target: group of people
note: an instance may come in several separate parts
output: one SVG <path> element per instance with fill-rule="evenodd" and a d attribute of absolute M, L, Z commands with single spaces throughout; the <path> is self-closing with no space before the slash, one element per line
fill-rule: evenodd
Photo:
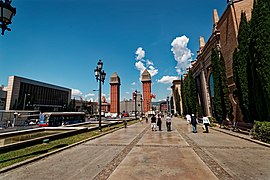
<path fill-rule="evenodd" d="M 157 125 L 160 132 L 161 130 L 162 132 L 161 126 L 162 128 L 162 123 L 161 116 L 159 113 L 156 117 L 156 115 L 152 115 L 151 120 L 151 125 L 152 131 L 157 131 Z M 170 114 L 167 114 L 165 119 L 166 121 L 166 123 L 167 131 L 171 131 L 171 122 L 172 120 Z"/>
<path fill-rule="evenodd" d="M 197 128 L 198 120 L 194 114 L 191 115 L 191 117 L 188 113 L 186 116 L 187 124 L 191 124 L 192 126 L 192 131 L 193 133 L 197 133 Z M 209 117 L 204 117 L 202 118 L 203 122 L 203 129 L 205 129 L 205 131 L 203 132 L 208 133 L 209 131 L 208 126 L 210 126 L 210 122 L 208 118 Z"/>

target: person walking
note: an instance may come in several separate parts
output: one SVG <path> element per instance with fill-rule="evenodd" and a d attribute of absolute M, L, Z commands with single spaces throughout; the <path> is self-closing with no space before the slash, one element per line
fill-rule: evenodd
<path fill-rule="evenodd" d="M 205 133 L 206 133 L 210 132 L 208 130 L 208 126 L 210 126 L 210 122 L 208 118 L 209 117 L 203 117 L 203 124 L 205 128 Z"/>
<path fill-rule="evenodd" d="M 160 114 L 158 114 L 157 123 L 158 128 L 159 126 L 159 131 L 163 131 L 161 129 L 162 123 Z"/>
<path fill-rule="evenodd" d="M 188 114 L 186 115 L 187 125 L 190 124 L 191 120 L 191 116 Z"/>
<path fill-rule="evenodd" d="M 166 123 L 167 131 L 171 131 L 171 120 L 172 122 L 170 114 L 167 114 L 166 119 Z"/>
<path fill-rule="evenodd" d="M 197 122 L 198 124 L 196 116 L 193 114 L 191 116 L 192 132 L 195 133 L 197 133 Z"/>
<path fill-rule="evenodd" d="M 156 131 L 156 118 L 154 114 L 151 118 L 151 125 L 152 131 Z"/>

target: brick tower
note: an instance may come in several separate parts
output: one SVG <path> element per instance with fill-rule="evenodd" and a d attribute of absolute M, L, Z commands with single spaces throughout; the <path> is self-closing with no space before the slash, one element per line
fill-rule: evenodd
<path fill-rule="evenodd" d="M 149 72 L 145 69 L 145 70 L 142 74 L 141 80 L 142 84 L 143 88 L 142 86 L 143 92 L 143 103 L 144 111 L 145 113 L 150 110 L 151 106 L 151 80 L 151 76 Z"/>
<path fill-rule="evenodd" d="M 120 113 L 120 79 L 116 72 L 114 72 L 110 78 L 110 95 L 111 101 L 110 112 L 113 113 L 117 113 L 118 116 Z"/>

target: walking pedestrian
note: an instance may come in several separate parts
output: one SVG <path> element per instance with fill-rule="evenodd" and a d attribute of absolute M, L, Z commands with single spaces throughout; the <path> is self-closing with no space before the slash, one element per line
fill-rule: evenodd
<path fill-rule="evenodd" d="M 159 126 L 159 131 L 163 131 L 161 129 L 162 123 L 160 114 L 158 114 L 157 123 L 158 128 Z"/>
<path fill-rule="evenodd" d="M 208 118 L 209 117 L 203 117 L 203 124 L 205 128 L 205 133 L 206 133 L 210 132 L 208 130 L 208 126 L 210 126 L 210 122 Z"/>
<path fill-rule="evenodd" d="M 191 120 L 191 116 L 188 114 L 186 115 L 187 125 L 190 124 Z"/>
<path fill-rule="evenodd" d="M 166 123 L 167 131 L 171 131 L 171 120 L 172 122 L 170 114 L 167 114 L 166 119 Z"/>
<path fill-rule="evenodd" d="M 156 118 L 154 114 L 151 118 L 151 125 L 152 131 L 156 131 Z"/>
<path fill-rule="evenodd" d="M 193 113 L 191 116 L 192 132 L 195 133 L 197 133 L 197 126 L 198 122 L 196 117 Z"/>

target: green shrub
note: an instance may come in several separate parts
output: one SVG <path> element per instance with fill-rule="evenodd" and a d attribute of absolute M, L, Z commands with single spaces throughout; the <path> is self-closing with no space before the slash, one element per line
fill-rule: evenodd
<path fill-rule="evenodd" d="M 265 122 L 267 121 L 261 122 L 256 121 L 254 125 L 252 130 L 251 131 L 252 138 L 259 140 L 261 140 L 263 142 L 270 143 L 270 122 Z"/>

